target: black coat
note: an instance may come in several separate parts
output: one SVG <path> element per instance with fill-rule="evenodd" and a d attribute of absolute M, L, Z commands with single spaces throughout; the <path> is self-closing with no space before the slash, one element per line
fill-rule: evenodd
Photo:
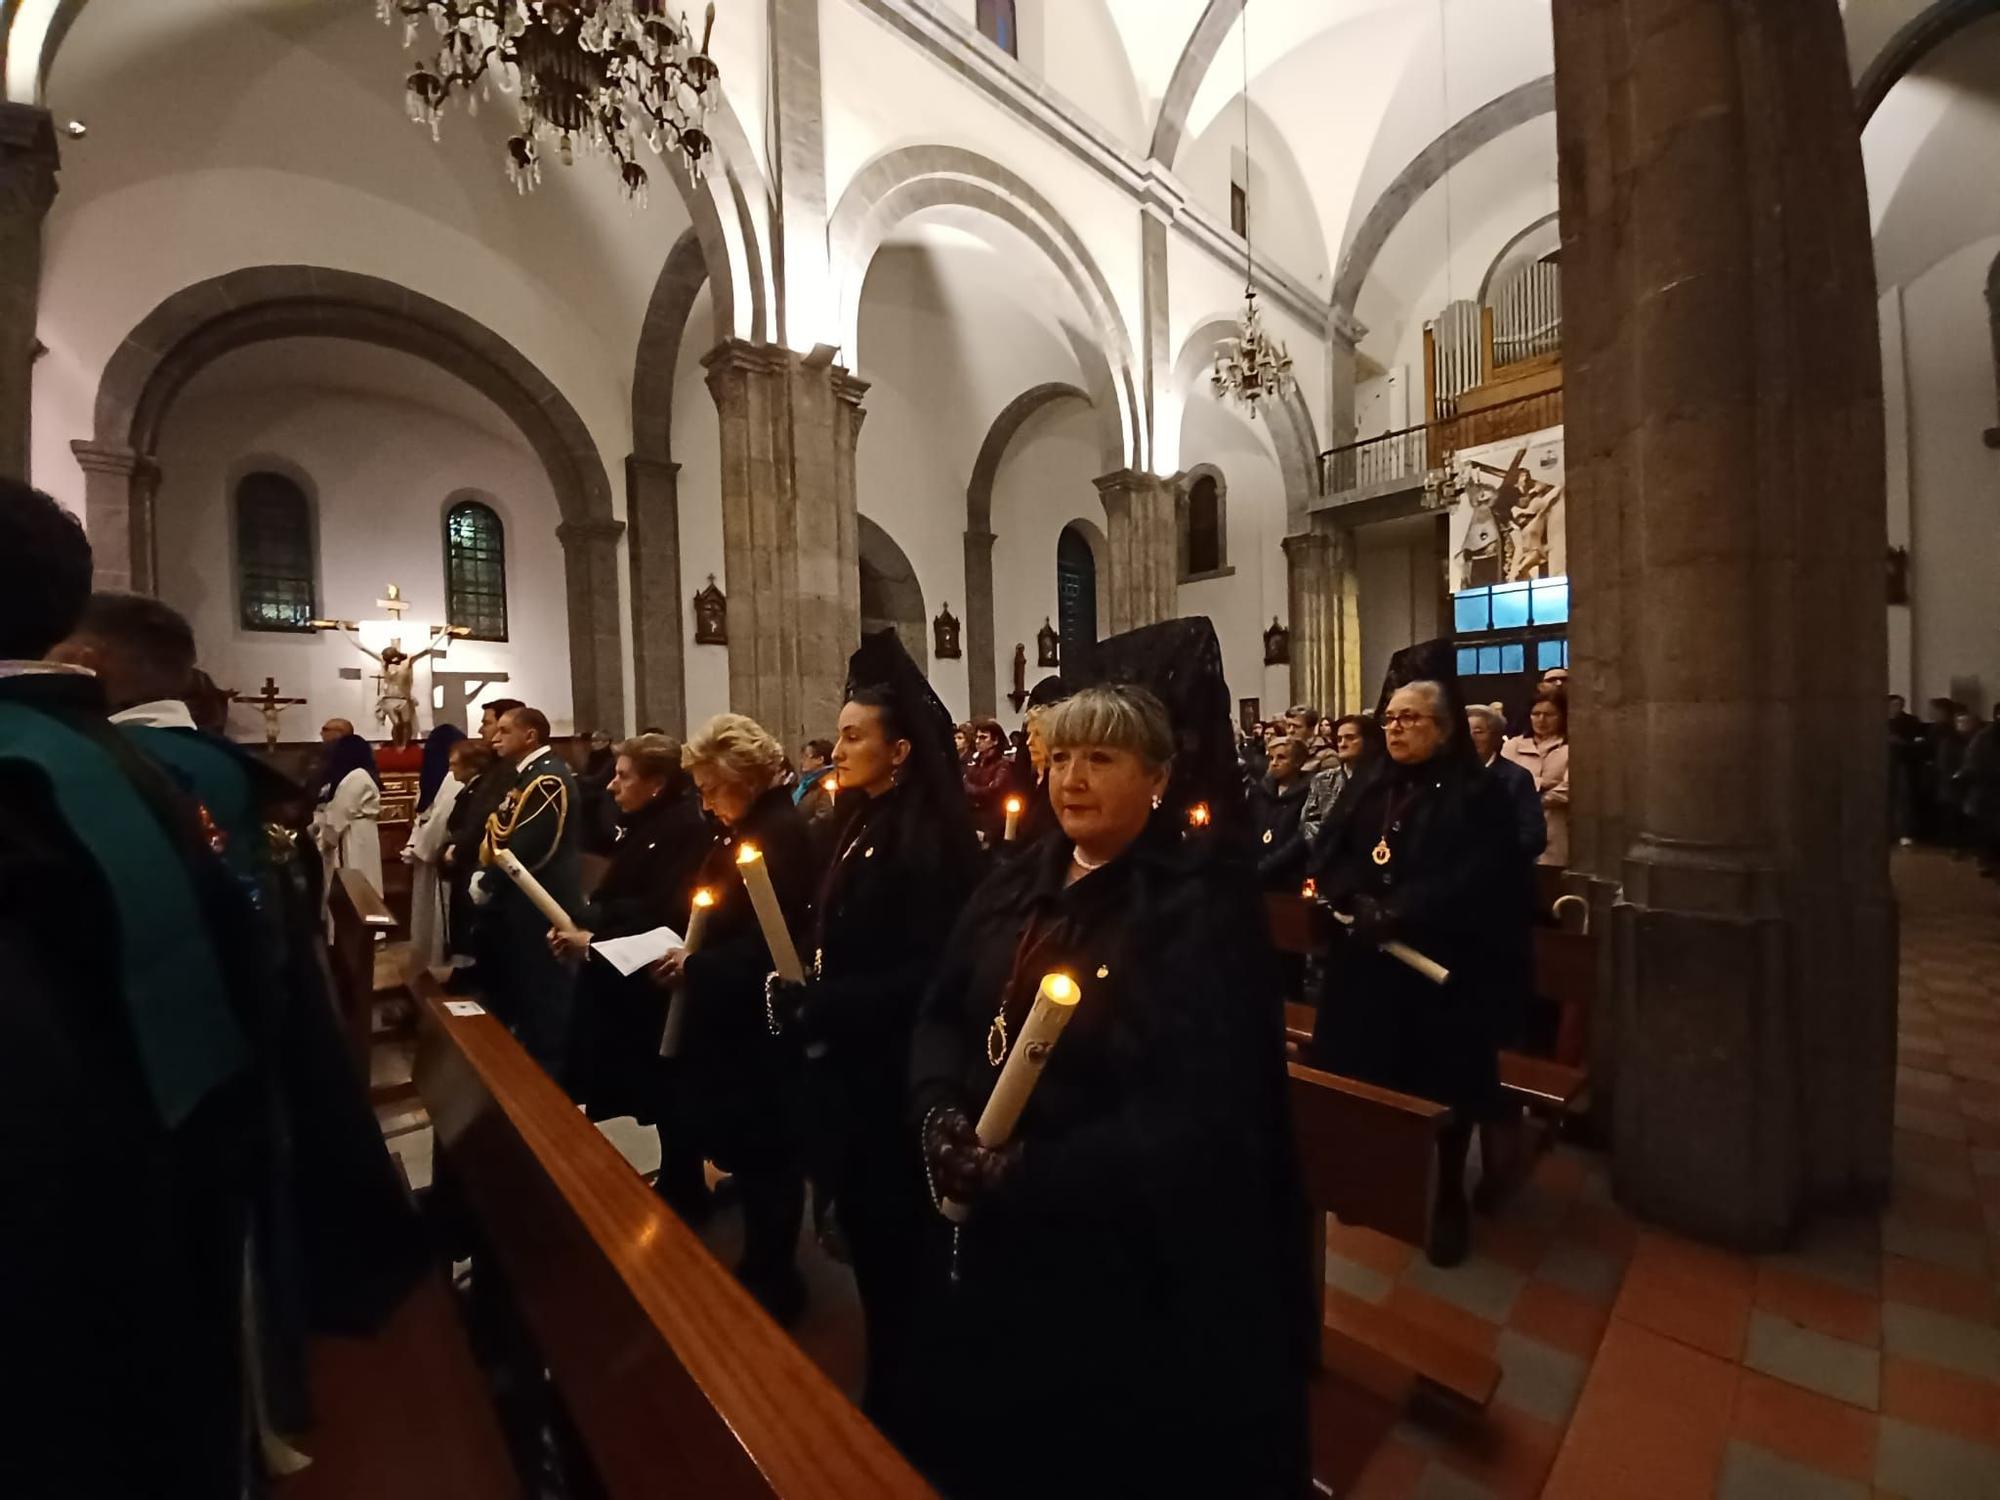
<path fill-rule="evenodd" d="M 1248 798 L 1257 848 L 1259 878 L 1267 888 L 1295 886 L 1301 874 L 1298 837 L 1301 817 L 1311 785 L 1311 777 L 1301 774 L 1288 787 L 1278 788 L 1266 776 L 1251 787 Z"/>
<path fill-rule="evenodd" d="M 810 964 L 807 924 L 816 869 L 809 829 L 784 786 L 758 796 L 742 823 L 716 838 L 703 865 L 700 883 L 716 893 L 716 903 L 705 920 L 701 946 L 687 958 L 683 972 L 687 1008 L 680 1054 L 686 1107 L 704 1154 L 726 1170 L 772 1168 L 794 1155 L 797 1102 L 798 1042 L 796 1036 L 773 1037 L 768 1025 L 765 986 L 773 962 L 735 861 L 738 850 L 746 840 L 759 846 L 801 961 Z"/>
<path fill-rule="evenodd" d="M 987 1032 L 1004 994 L 1016 1034 L 1043 973 L 1061 967 L 1077 979 L 1083 996 L 1019 1124 L 1020 1159 L 1011 1177 L 975 1205 L 958 1244 L 959 1283 L 926 1325 L 920 1460 L 953 1496 L 1296 1495 L 1304 1492 L 1306 1372 L 1319 1321 L 1310 1299 L 1305 1212 L 1291 1135 L 1278 978 L 1261 904 L 1247 870 L 1158 827 L 1110 865 L 1064 888 L 1072 847 L 1060 835 L 997 871 L 976 895 L 953 935 L 945 966 L 924 1002 L 913 1046 L 913 1122 L 941 1103 L 956 1103 L 975 1121 L 999 1074 L 987 1058 Z"/>
<path fill-rule="evenodd" d="M 1318 895 L 1336 911 L 1353 912 L 1362 896 L 1379 901 L 1390 919 L 1386 933 L 1451 970 L 1449 982 L 1437 986 L 1362 937 L 1337 937 L 1328 962 L 1313 1043 L 1314 1063 L 1333 1072 L 1450 1105 L 1469 1120 L 1489 1119 L 1498 1101 L 1497 1040 L 1519 1028 L 1532 975 L 1533 865 L 1519 845 L 1513 805 L 1504 784 L 1468 760 L 1407 767 L 1390 764 L 1359 793 L 1353 807 L 1316 851 Z M 1385 841 L 1392 853 L 1389 863 L 1376 864 L 1372 851 Z"/>
<path fill-rule="evenodd" d="M 1535 776 L 1526 767 L 1497 754 L 1486 768 L 1487 774 L 1499 781 L 1511 800 L 1518 846 L 1530 861 L 1538 860 L 1548 845 L 1547 817 Z"/>
<path fill-rule="evenodd" d="M 449 861 L 446 873 L 450 894 L 448 904 L 450 949 L 455 955 L 476 956 L 474 936 L 478 912 L 469 895 L 470 881 L 480 868 L 480 852 L 488 820 L 514 785 L 515 770 L 511 763 L 494 760 L 478 773 L 455 800 L 447 817 Z"/>
<path fill-rule="evenodd" d="M 636 813 L 619 819 L 606 872 L 579 915 L 579 925 L 599 939 L 631 936 L 665 925 L 685 934 L 696 879 L 713 841 L 713 832 L 690 788 L 663 794 Z M 606 960 L 594 956 L 585 960 L 579 982 L 571 1061 L 573 1090 L 594 1120 L 630 1115 L 643 1124 L 654 1121 L 659 1100 L 659 1050 L 668 994 L 643 971 L 623 977 Z"/>

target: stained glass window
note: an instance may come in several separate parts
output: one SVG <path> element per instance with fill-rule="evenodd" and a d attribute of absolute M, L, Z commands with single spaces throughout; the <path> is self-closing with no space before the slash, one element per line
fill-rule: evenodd
<path fill-rule="evenodd" d="M 1185 574 L 1198 575 L 1219 571 L 1224 565 L 1223 533 L 1219 487 L 1214 476 L 1205 474 L 1195 480 L 1188 492 Z"/>
<path fill-rule="evenodd" d="M 247 475 L 236 485 L 235 524 L 241 624 L 245 629 L 263 631 L 306 631 L 317 614 L 312 505 L 301 486 L 285 475 L 260 470 Z"/>
<path fill-rule="evenodd" d="M 978 30 L 1011 56 L 1019 57 L 1019 49 L 1015 0 L 977 0 L 976 19 Z"/>
<path fill-rule="evenodd" d="M 468 499 L 450 506 L 445 524 L 447 616 L 449 625 L 464 627 L 473 639 L 505 641 L 508 637 L 504 535 L 501 519 L 489 505 Z"/>

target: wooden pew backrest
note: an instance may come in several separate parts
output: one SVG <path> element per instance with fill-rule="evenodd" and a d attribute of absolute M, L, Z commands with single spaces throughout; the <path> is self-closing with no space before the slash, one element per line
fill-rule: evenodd
<path fill-rule="evenodd" d="M 332 925 L 331 962 L 337 999 L 351 1051 L 364 1078 L 369 1074 L 372 1039 L 377 934 L 393 932 L 397 922 L 364 874 L 350 867 L 332 871 L 328 897 Z"/>
<path fill-rule="evenodd" d="M 695 1496 L 710 1500 L 916 1500 L 934 1494 L 883 1437 L 756 1303 L 491 1015 L 451 1016 L 433 980 L 416 981 L 422 1032 L 416 1074 L 444 1159 L 482 1229 L 610 1497 Z"/>
<path fill-rule="evenodd" d="M 1450 1121 L 1451 1111 L 1442 1105 L 1317 1070 L 1296 1062 L 1289 1065 L 1292 1115 L 1309 1200 L 1315 1209 L 1335 1215 L 1345 1224 L 1370 1228 L 1418 1247 L 1428 1243 L 1437 1167 L 1436 1139 Z"/>

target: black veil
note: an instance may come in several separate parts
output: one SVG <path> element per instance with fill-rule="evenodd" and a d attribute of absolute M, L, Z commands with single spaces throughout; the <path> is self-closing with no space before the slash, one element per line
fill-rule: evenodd
<path fill-rule="evenodd" d="M 862 636 L 861 647 L 850 656 L 845 695 L 849 699 L 869 689 L 889 697 L 903 734 L 912 745 L 898 784 L 906 800 L 914 806 L 918 823 L 926 829 L 947 861 L 969 867 L 976 861 L 978 848 L 955 741 L 956 723 L 892 628 Z"/>
<path fill-rule="evenodd" d="M 1176 740 L 1174 766 L 1161 808 L 1183 827 L 1190 807 L 1206 803 L 1217 829 L 1239 833 L 1247 829 L 1247 815 L 1230 698 L 1218 640 L 1208 617 L 1188 617 L 1141 627 L 1098 643 L 1086 655 L 1074 679 L 1082 687 L 1120 683 L 1144 686 L 1157 695 L 1166 707 Z"/>
<path fill-rule="evenodd" d="M 1466 701 L 1456 668 L 1456 644 L 1450 638 L 1439 638 L 1402 648 L 1393 655 L 1385 676 L 1375 718 L 1380 723 L 1395 692 L 1416 681 L 1435 681 L 1441 690 L 1440 713 L 1452 733 L 1449 741 L 1439 752 L 1438 759 L 1473 763 L 1476 758 L 1471 742 L 1466 717 Z"/>

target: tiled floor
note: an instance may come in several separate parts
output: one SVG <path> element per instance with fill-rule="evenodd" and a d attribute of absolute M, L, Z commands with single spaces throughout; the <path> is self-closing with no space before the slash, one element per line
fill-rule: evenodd
<path fill-rule="evenodd" d="M 1334 1230 L 1330 1278 L 1350 1294 L 1391 1304 L 1494 1352 L 1504 1376 L 1485 1422 L 1445 1429 L 1406 1419 L 1396 1426 L 1350 1492 L 1358 1500 L 1451 1500 L 1544 1495 L 1553 1500 L 1808 1500 L 1878 1496 L 1915 1500 L 2000 1500 L 2000 890 L 1937 855 L 1899 856 L 1903 956 L 1895 1192 L 1883 1216 L 1818 1222 L 1789 1254 L 1752 1257 L 1723 1252 L 1640 1226 L 1611 1202 L 1602 1158 L 1565 1149 L 1543 1159 L 1533 1180 L 1498 1221 L 1480 1224 L 1475 1254 L 1463 1267 L 1440 1273 L 1395 1244 L 1365 1232 Z"/>

